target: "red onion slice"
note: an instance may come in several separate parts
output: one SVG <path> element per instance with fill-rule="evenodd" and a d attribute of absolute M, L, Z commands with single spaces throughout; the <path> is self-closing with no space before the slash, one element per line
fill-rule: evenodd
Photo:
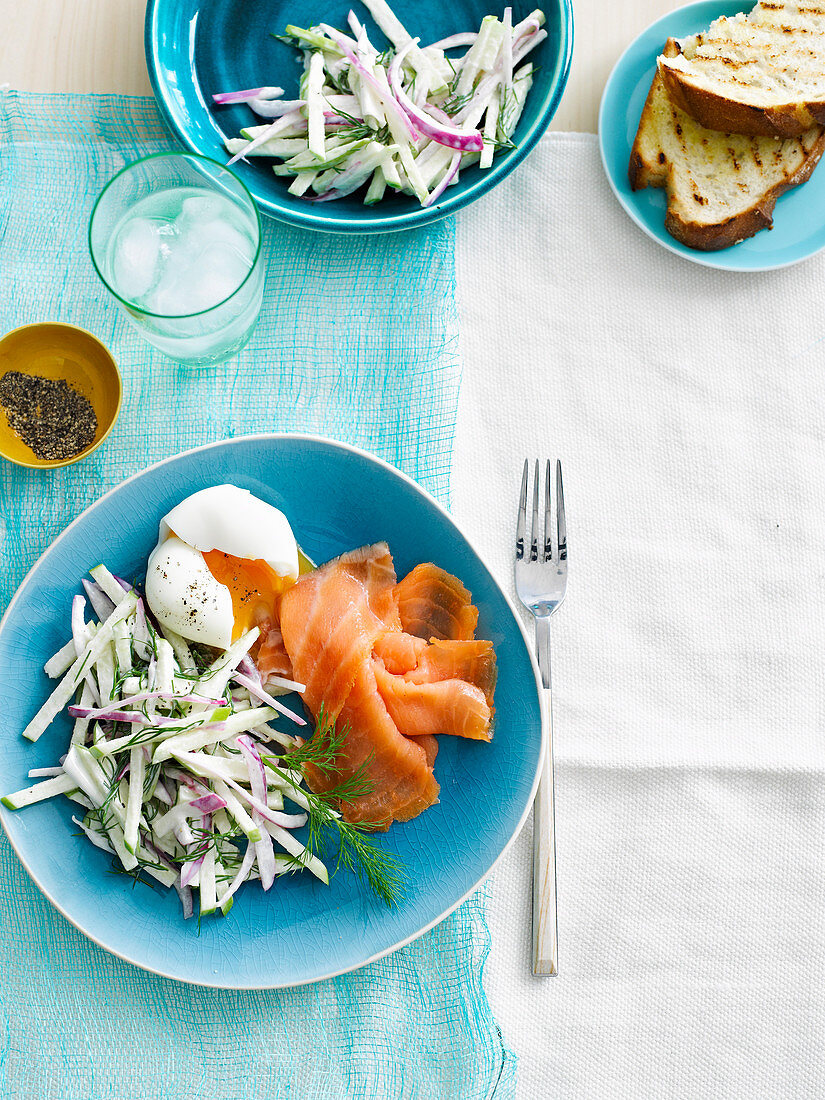
<path fill-rule="evenodd" d="M 388 74 L 390 85 L 396 98 L 420 132 L 439 144 L 464 152 L 481 152 L 483 148 L 483 136 L 478 130 L 465 131 L 438 121 L 415 104 L 402 88 L 401 65 L 407 53 L 418 40 L 411 42 L 395 56 L 390 66 Z"/>

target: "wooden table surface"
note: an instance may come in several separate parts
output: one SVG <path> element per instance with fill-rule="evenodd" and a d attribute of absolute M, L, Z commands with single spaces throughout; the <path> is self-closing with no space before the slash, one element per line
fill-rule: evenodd
<path fill-rule="evenodd" d="M 125 94 L 151 94 L 143 53 L 144 0 L 4 0 L 0 0 L 0 81 L 20 90 L 41 91 L 115 92 Z M 616 59 L 633 38 L 651 22 L 676 5 L 670 0 L 574 0 L 575 42 L 573 68 L 565 96 L 551 128 L 558 130 L 595 132 L 599 99 L 605 82 Z"/>

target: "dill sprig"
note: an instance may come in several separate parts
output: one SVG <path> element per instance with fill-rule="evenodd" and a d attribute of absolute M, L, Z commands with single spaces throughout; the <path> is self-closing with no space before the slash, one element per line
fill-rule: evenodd
<path fill-rule="evenodd" d="M 496 152 L 506 150 L 516 149 L 517 145 L 511 139 L 507 137 L 499 130 L 494 139 L 483 138 L 484 144 L 491 144 Z"/>
<path fill-rule="evenodd" d="M 336 820 L 339 832 L 339 847 L 336 870 L 343 866 L 366 880 L 371 888 L 389 908 L 397 905 L 404 892 L 404 873 L 401 863 L 391 853 L 367 840 L 364 834 L 367 828 L 363 824 L 355 825 Z"/>
<path fill-rule="evenodd" d="M 468 104 L 475 94 L 475 89 L 463 94 L 458 94 L 454 91 L 449 91 L 448 95 L 442 104 L 441 108 L 449 117 L 459 112 L 462 108 Z"/>
<path fill-rule="evenodd" d="M 365 121 L 350 114 L 343 109 L 332 105 L 327 97 L 325 97 L 330 109 L 347 121 L 350 125 L 339 130 L 339 134 L 346 133 L 347 138 L 354 140 L 366 138 L 388 145 L 392 143 L 392 138 L 388 125 L 376 130 Z"/>
<path fill-rule="evenodd" d="M 113 760 L 105 764 L 101 762 L 101 769 L 106 773 L 107 769 L 111 769 L 106 778 L 110 781 L 104 800 L 98 808 L 90 812 L 96 815 L 103 829 L 108 831 L 114 822 L 113 816 L 110 812 L 111 806 L 119 791 L 121 776 L 116 762 Z"/>
<path fill-rule="evenodd" d="M 308 801 L 309 834 L 306 846 L 309 854 L 325 860 L 331 848 L 335 859 L 334 873 L 344 868 L 366 881 L 374 893 L 389 907 L 397 906 L 404 892 L 404 875 L 402 866 L 394 855 L 367 838 L 367 833 L 374 831 L 375 823 L 347 823 L 327 800 L 331 792 L 321 795 L 304 792 Z M 337 845 L 337 855 L 333 852 Z"/>
<path fill-rule="evenodd" d="M 194 838 L 194 845 L 190 844 L 187 848 L 186 857 L 187 862 L 203 858 L 210 850 L 215 849 L 216 855 L 220 854 L 217 841 L 218 839 L 213 833 L 211 829 L 199 828 L 192 827 L 192 831 Z"/>
<path fill-rule="evenodd" d="M 441 109 L 449 115 L 456 113 L 468 103 L 473 97 L 475 93 L 474 89 L 460 95 L 457 92 L 457 87 L 460 77 L 460 73 L 451 65 L 454 75 L 447 87 L 447 92 L 446 96 L 441 104 Z"/>
<path fill-rule="evenodd" d="M 91 655 L 88 651 L 76 674 L 74 682 L 78 687 L 81 685 L 81 681 L 84 679 L 86 666 L 90 660 Z"/>
<path fill-rule="evenodd" d="M 337 761 L 342 751 L 349 729 L 348 725 L 338 728 L 335 721 L 328 721 L 323 703 L 319 711 L 314 734 L 299 747 L 291 750 L 288 755 L 289 768 L 302 768 L 307 762 L 326 774 L 337 771 Z"/>
<path fill-rule="evenodd" d="M 300 788 L 307 803 L 309 836 L 306 845 L 307 854 L 324 858 L 326 853 L 337 845 L 335 873 L 342 867 L 363 879 L 388 907 L 397 906 L 404 893 L 404 874 L 402 866 L 393 854 L 366 837 L 381 824 L 372 822 L 351 823 L 344 820 L 337 808 L 342 804 L 351 803 L 369 793 L 374 787 L 367 773 L 371 754 L 360 765 L 351 776 L 343 778 L 323 792 L 314 792 Z M 319 711 L 314 736 L 284 758 L 289 769 L 301 769 L 310 764 L 327 777 L 335 774 L 349 731 L 349 725 L 340 726 L 333 720 L 329 721 L 322 705 Z M 291 783 L 290 776 L 266 757 L 264 762 L 282 778 Z M 306 856 L 293 857 L 297 869 L 305 865 Z"/>
<path fill-rule="evenodd" d="M 117 858 L 113 857 L 107 873 L 115 875 L 124 876 L 132 880 L 132 889 L 139 883 L 147 886 L 154 890 L 157 889 L 157 883 L 150 878 L 144 876 L 144 864 L 140 864 L 131 870 L 127 870 L 122 866 Z"/>

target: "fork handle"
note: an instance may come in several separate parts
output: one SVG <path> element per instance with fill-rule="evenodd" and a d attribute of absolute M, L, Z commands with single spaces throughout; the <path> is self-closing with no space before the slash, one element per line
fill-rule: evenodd
<path fill-rule="evenodd" d="M 557 905 L 554 806 L 554 781 L 552 731 L 552 708 L 549 616 L 536 619 L 536 637 L 538 661 L 544 684 L 548 733 L 539 786 L 534 804 L 533 833 L 533 870 L 532 973 L 537 976 L 556 976 L 558 972 L 557 945 Z"/>

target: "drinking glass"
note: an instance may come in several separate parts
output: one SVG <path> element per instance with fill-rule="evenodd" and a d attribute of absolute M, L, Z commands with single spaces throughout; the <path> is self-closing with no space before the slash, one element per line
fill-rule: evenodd
<path fill-rule="evenodd" d="M 257 208 L 245 185 L 222 164 L 197 154 L 160 153 L 126 166 L 111 180 L 97 199 L 89 225 L 89 245 L 94 268 L 133 326 L 150 343 L 177 362 L 193 365 L 216 364 L 234 356 L 250 338 L 261 309 L 265 270 L 261 255 L 261 223 Z"/>

